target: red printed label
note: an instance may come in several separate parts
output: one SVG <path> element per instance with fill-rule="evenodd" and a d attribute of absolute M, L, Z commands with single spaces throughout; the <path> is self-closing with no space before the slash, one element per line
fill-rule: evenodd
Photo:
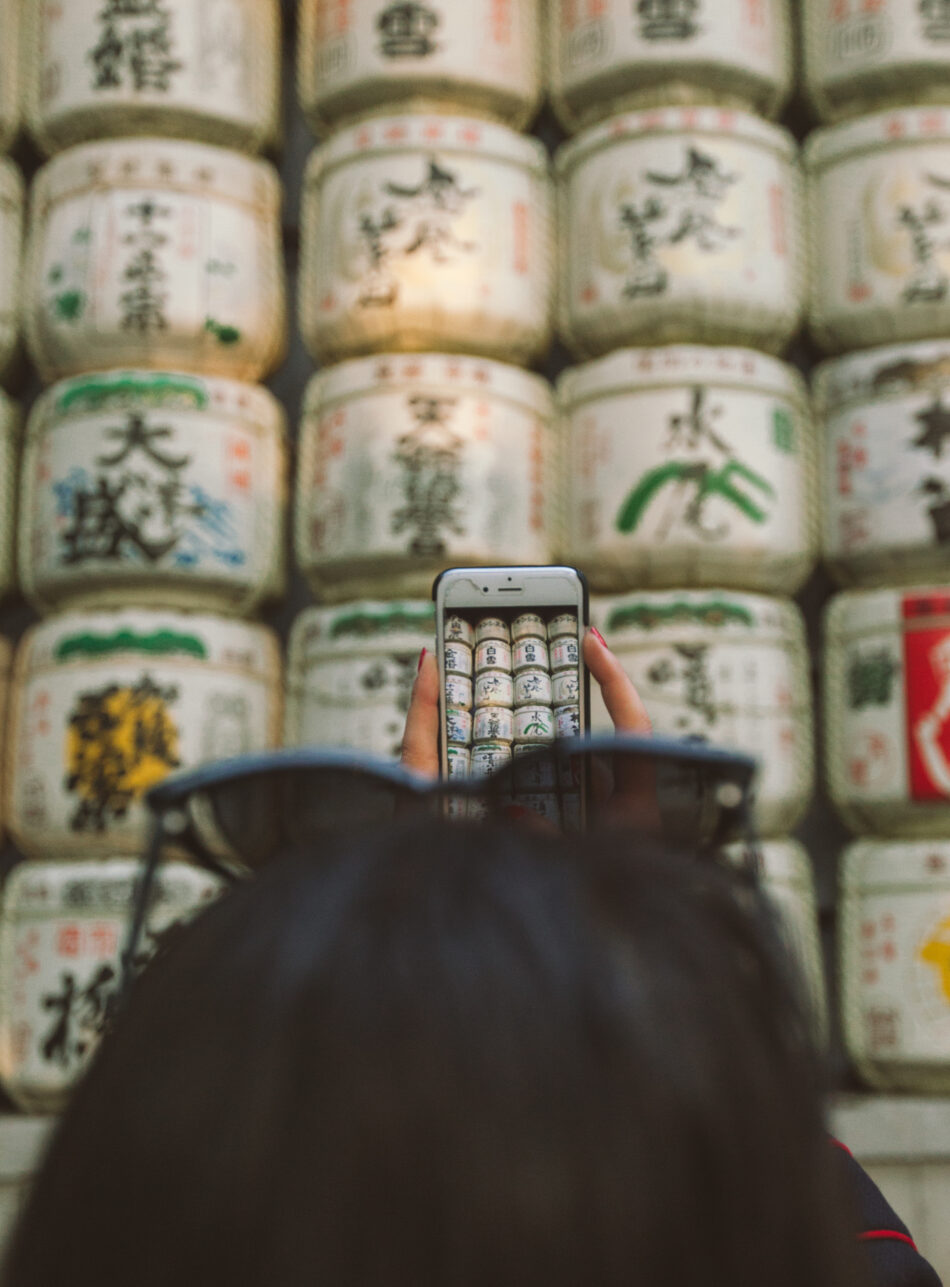
<path fill-rule="evenodd" d="M 944 627 L 906 631 L 904 641 L 905 687 L 906 694 L 909 778 L 911 798 L 923 801 L 950 798 L 950 628 Z M 909 605 L 905 600 L 905 617 Z"/>

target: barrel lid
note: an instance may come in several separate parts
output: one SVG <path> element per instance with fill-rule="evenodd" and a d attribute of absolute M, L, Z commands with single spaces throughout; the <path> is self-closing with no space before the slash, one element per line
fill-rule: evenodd
<path fill-rule="evenodd" d="M 420 113 L 369 118 L 337 132 L 312 152 L 305 170 L 305 186 L 319 182 L 324 172 L 340 164 L 364 156 L 410 152 L 469 154 L 527 167 L 543 177 L 549 173 L 547 152 L 539 140 L 518 133 L 505 125 L 462 115 L 451 114 Z"/>
<path fill-rule="evenodd" d="M 272 682 L 279 672 L 279 647 L 275 633 L 263 625 L 206 614 L 140 608 L 109 611 L 63 613 L 33 626 L 23 637 L 18 655 L 18 667 L 27 673 L 33 669 L 77 665 L 90 666 L 113 659 L 117 662 L 138 657 L 151 666 L 178 660 L 225 666 Z"/>
<path fill-rule="evenodd" d="M 557 384 L 558 400 L 565 410 L 590 399 L 643 387 L 678 386 L 697 381 L 714 385 L 735 385 L 806 403 L 808 393 L 803 379 L 797 370 L 775 358 L 747 349 L 692 345 L 679 345 L 656 348 L 632 348 L 619 350 L 563 372 Z"/>
<path fill-rule="evenodd" d="M 883 111 L 814 131 L 804 144 L 803 155 L 806 168 L 815 171 L 857 153 L 908 143 L 938 143 L 947 141 L 950 136 L 950 107 L 931 107 Z"/>
<path fill-rule="evenodd" d="M 329 404 L 364 394 L 391 389 L 431 387 L 482 397 L 497 397 L 520 404 L 541 417 L 550 417 L 553 412 L 552 386 L 542 377 L 508 364 L 487 359 L 440 353 L 403 354 L 395 354 L 353 359 L 324 369 L 311 378 L 305 393 L 304 408 L 306 414 L 317 414 Z"/>
<path fill-rule="evenodd" d="M 904 888 L 910 885 L 950 889 L 950 841 L 934 840 L 918 840 L 910 841 L 863 839 L 851 843 L 842 853 L 839 868 L 839 881 L 843 894 L 853 894 L 862 890 Z"/>
<path fill-rule="evenodd" d="M 147 409 L 203 412 L 226 417 L 230 420 L 263 426 L 281 433 L 285 432 L 285 416 L 282 406 L 272 394 L 262 386 L 219 377 L 208 377 L 178 372 L 127 369 L 92 373 L 61 380 L 44 391 L 34 403 L 28 422 L 28 438 L 44 432 L 48 426 L 79 416 L 101 412 L 108 414 L 135 404 Z"/>
<path fill-rule="evenodd" d="M 43 216 L 48 205 L 81 192 L 119 188 L 154 188 L 167 191 L 199 192 L 276 211 L 281 202 L 281 184 L 275 168 L 268 162 L 213 145 L 173 139 L 139 138 L 81 144 L 52 157 L 35 175 L 32 194 L 33 208 Z"/>
<path fill-rule="evenodd" d="M 897 393 L 944 388 L 950 384 L 950 340 L 929 340 L 920 342 L 891 345 L 863 351 L 825 361 L 813 373 L 813 390 L 815 399 L 822 409 L 832 409 L 846 402 L 871 400 Z"/>
<path fill-rule="evenodd" d="M 351 656 L 360 652 L 403 647 L 419 647 L 430 642 L 435 634 L 435 608 L 430 600 L 365 600 L 332 607 L 316 607 L 307 609 L 296 618 L 290 631 L 289 662 L 291 669 L 305 667 L 311 660 L 336 656 Z"/>
<path fill-rule="evenodd" d="M 637 640 L 662 640 L 686 635 L 695 640 L 699 633 L 724 639 L 768 643 L 778 641 L 805 650 L 804 622 L 799 610 L 792 602 L 757 594 L 718 590 L 674 590 L 634 593 L 595 600 L 594 611 L 611 645 Z"/>
<path fill-rule="evenodd" d="M 45 919 L 67 911 L 85 916 L 112 912 L 127 917 L 133 887 L 142 873 L 139 859 L 110 858 L 57 861 L 31 859 L 18 864 L 7 874 L 0 897 L 3 915 L 21 917 L 32 915 Z M 209 897 L 221 887 L 221 881 L 210 873 L 185 862 L 171 860 L 161 863 L 155 875 L 155 887 L 150 905 L 152 912 L 163 910 L 176 914 Z"/>
<path fill-rule="evenodd" d="M 922 623 L 928 620 L 945 620 L 950 617 L 950 584 L 846 591 L 833 596 L 825 611 L 823 629 L 826 644 L 844 643 L 862 635 L 902 629 L 906 622 Z"/>
<path fill-rule="evenodd" d="M 0 200 L 5 200 L 18 206 L 22 206 L 25 190 L 24 180 L 17 166 L 6 157 L 0 159 Z"/>
<path fill-rule="evenodd" d="M 783 127 L 767 122 L 750 112 L 732 108 L 711 107 L 667 107 L 620 114 L 587 129 L 562 145 L 555 157 L 556 173 L 563 175 L 592 153 L 622 140 L 661 135 L 709 136 L 735 139 L 768 149 L 790 163 L 797 155 L 797 145 L 791 133 Z"/>

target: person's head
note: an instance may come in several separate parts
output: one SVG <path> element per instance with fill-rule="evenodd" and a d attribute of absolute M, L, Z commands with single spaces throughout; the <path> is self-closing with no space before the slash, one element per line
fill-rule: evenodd
<path fill-rule="evenodd" d="M 325 852 L 283 860 L 209 909 L 146 971 L 66 1112 L 14 1241 L 5 1287 L 103 1287 L 491 1287 L 695 1287 L 704 1282 L 731 1287 L 851 1287 L 853 1251 L 820 1121 L 819 1094 L 801 1016 L 767 932 L 735 892 L 731 877 L 694 860 L 616 839 L 569 841 L 546 834 L 431 824 L 342 842 Z"/>

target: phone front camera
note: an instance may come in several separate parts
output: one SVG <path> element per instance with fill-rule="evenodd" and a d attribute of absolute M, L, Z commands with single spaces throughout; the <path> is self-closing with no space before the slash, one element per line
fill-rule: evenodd
<path fill-rule="evenodd" d="M 487 586 L 483 586 L 483 590 L 484 594 L 489 592 L 489 587 Z"/>

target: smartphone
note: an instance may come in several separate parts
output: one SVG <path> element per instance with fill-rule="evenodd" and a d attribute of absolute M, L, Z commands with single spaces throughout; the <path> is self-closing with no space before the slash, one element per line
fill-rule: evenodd
<path fill-rule="evenodd" d="M 589 729 L 589 677 L 582 660 L 581 642 L 590 617 L 587 581 L 579 571 L 567 566 L 511 566 L 447 569 L 434 582 L 440 691 L 440 756 L 442 777 L 449 779 L 485 778 L 506 764 L 512 764 L 513 804 L 528 808 L 566 829 L 580 829 L 586 814 L 586 784 L 580 780 L 567 784 L 557 781 L 552 762 L 531 761 L 529 753 L 562 738 L 584 735 Z M 518 761 L 528 755 L 520 772 Z"/>

